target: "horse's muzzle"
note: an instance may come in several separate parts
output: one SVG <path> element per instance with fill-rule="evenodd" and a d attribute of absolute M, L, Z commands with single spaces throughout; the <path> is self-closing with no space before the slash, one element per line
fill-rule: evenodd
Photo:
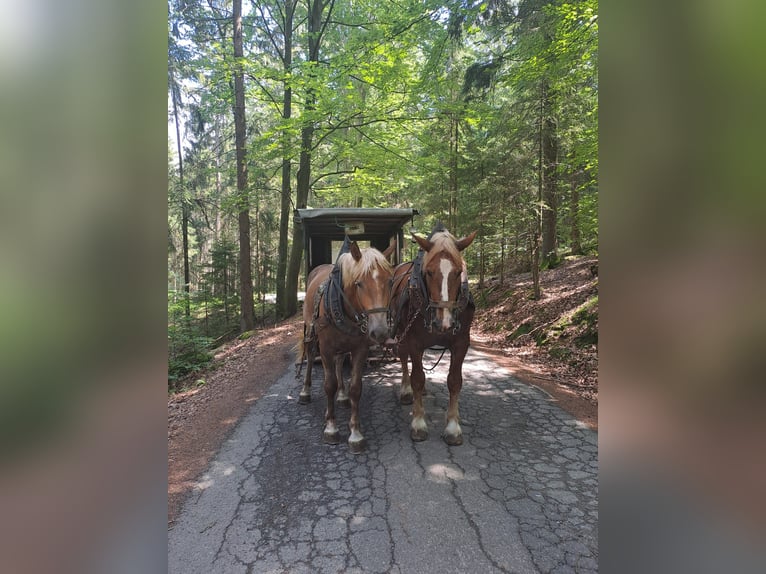
<path fill-rule="evenodd" d="M 432 302 L 428 306 L 425 324 L 427 332 L 443 334 L 448 333 L 455 334 L 460 328 L 459 314 L 460 310 L 459 306 L 453 302 Z"/>
<path fill-rule="evenodd" d="M 455 320 L 451 313 L 445 311 L 442 313 L 435 313 L 432 322 L 430 330 L 440 333 L 446 333 L 455 328 Z M 439 317 L 439 315 L 447 315 L 445 316 Z"/>
<path fill-rule="evenodd" d="M 376 308 L 365 311 L 366 327 L 366 333 L 370 340 L 376 343 L 381 344 L 385 342 L 390 336 L 390 329 L 389 312 L 388 308 Z"/>

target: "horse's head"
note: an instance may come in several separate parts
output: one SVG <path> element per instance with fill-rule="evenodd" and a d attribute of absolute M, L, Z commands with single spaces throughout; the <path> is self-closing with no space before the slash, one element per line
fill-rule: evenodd
<path fill-rule="evenodd" d="M 455 328 L 457 324 L 457 311 L 461 305 L 458 301 L 461 285 L 467 278 L 467 272 L 465 263 L 460 252 L 470 245 L 476 235 L 476 231 L 458 240 L 447 231 L 435 231 L 430 239 L 412 235 L 425 252 L 422 264 L 422 274 L 429 300 L 429 308 L 436 310 L 430 315 L 431 323 L 430 327 L 440 332 L 445 332 Z"/>
<path fill-rule="evenodd" d="M 390 299 L 393 270 L 387 258 L 393 248 L 392 246 L 383 253 L 374 248 L 360 249 L 354 241 L 350 247 L 350 251 L 339 258 L 343 279 L 343 289 L 348 301 L 355 309 L 345 309 L 349 314 L 358 313 L 362 315 L 363 330 L 374 343 L 383 343 L 389 336 L 388 304 Z"/>

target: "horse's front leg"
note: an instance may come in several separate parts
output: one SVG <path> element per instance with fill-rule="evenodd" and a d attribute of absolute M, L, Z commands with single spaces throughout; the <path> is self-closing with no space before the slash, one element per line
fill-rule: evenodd
<path fill-rule="evenodd" d="M 406 350 L 402 350 L 399 354 L 402 372 L 401 383 L 399 394 L 399 398 L 400 404 L 407 405 L 412 404 L 413 400 L 413 394 L 408 366 L 408 359 L 409 355 Z"/>
<path fill-rule="evenodd" d="M 362 453 L 367 445 L 364 436 L 362 435 L 358 412 L 362 389 L 362 376 L 369 349 L 365 343 L 352 352 L 352 371 L 349 389 L 349 394 L 351 405 L 351 414 L 349 423 L 350 433 L 348 441 L 349 447 L 352 453 Z"/>
<path fill-rule="evenodd" d="M 336 376 L 338 383 L 338 393 L 336 399 L 337 406 L 348 407 L 350 404 L 349 397 L 347 393 L 343 378 L 343 367 L 346 355 L 346 354 L 336 356 L 335 366 L 336 372 Z"/>
<path fill-rule="evenodd" d="M 336 424 L 335 413 L 335 397 L 337 390 L 337 381 L 335 368 L 335 356 L 333 350 L 327 350 L 324 345 L 320 350 L 322 360 L 324 375 L 324 388 L 326 396 L 326 403 L 325 424 L 323 434 L 323 439 L 325 443 L 332 444 L 339 444 L 339 432 Z"/>
<path fill-rule="evenodd" d="M 413 415 L 411 425 L 411 439 L 414 441 L 425 441 L 428 437 L 428 432 L 423 403 L 423 397 L 425 385 L 425 375 L 422 362 L 422 350 L 411 353 L 412 367 L 410 378 L 413 395 Z"/>
<path fill-rule="evenodd" d="M 454 446 L 463 444 L 462 430 L 460 426 L 459 405 L 459 396 L 462 386 L 462 365 L 468 349 L 468 344 L 457 344 L 451 351 L 451 356 L 447 384 L 449 392 L 449 402 L 446 420 L 446 426 L 443 435 L 444 440 L 449 445 Z"/>

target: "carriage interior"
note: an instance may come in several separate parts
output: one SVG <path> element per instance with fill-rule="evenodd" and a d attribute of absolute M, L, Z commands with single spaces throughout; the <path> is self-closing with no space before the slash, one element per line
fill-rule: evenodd
<path fill-rule="evenodd" d="M 302 224 L 304 232 L 305 279 L 314 267 L 327 263 L 334 263 L 346 236 L 358 243 L 360 247 L 372 246 L 383 252 L 393 239 L 397 244 L 390 261 L 394 266 L 411 257 L 409 242 L 405 243 L 404 235 L 407 222 L 413 223 L 418 211 L 412 208 L 322 208 L 312 209 L 295 209 L 295 221 Z"/>

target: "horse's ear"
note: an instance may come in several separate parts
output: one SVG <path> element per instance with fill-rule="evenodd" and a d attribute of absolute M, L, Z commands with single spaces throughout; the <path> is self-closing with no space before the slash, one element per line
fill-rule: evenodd
<path fill-rule="evenodd" d="M 356 241 L 355 241 L 350 244 L 350 252 L 355 261 L 357 261 L 361 260 L 362 256 L 361 251 Z"/>
<path fill-rule="evenodd" d="M 413 234 L 413 237 L 423 250 L 427 252 L 433 247 L 433 243 L 429 240 L 420 236 Z"/>
<path fill-rule="evenodd" d="M 388 260 L 390 256 L 394 251 L 396 246 L 396 238 L 392 237 L 389 244 L 388 248 L 382 253 L 385 259 Z"/>
<path fill-rule="evenodd" d="M 463 250 L 471 244 L 476 237 L 477 231 L 475 231 L 470 234 L 460 239 L 455 241 L 456 246 L 459 251 Z"/>

